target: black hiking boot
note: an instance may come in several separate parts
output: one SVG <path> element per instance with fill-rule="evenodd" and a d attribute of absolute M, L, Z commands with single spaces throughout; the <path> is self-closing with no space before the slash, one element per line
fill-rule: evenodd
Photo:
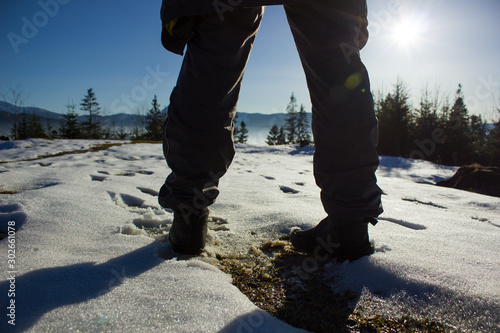
<path fill-rule="evenodd" d="M 316 255 L 326 256 L 342 261 L 348 260 L 353 261 L 360 258 L 374 253 L 374 249 L 369 241 L 368 230 L 368 222 L 376 224 L 376 219 L 351 219 L 331 218 L 327 217 L 320 222 L 317 226 L 306 230 L 301 230 L 298 228 L 293 228 L 290 234 L 290 239 L 293 246 L 301 251 L 312 253 Z"/>
<path fill-rule="evenodd" d="M 205 208 L 196 213 L 185 213 L 178 211 L 174 211 L 174 217 L 172 226 L 169 232 L 169 240 L 174 251 L 179 253 L 193 255 L 197 255 L 201 253 L 205 246 L 207 234 L 207 222 L 209 214 L 209 210 Z"/>

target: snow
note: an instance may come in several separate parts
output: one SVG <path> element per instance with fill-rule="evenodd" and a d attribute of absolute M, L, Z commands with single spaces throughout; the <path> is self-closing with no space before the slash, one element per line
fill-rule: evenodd
<path fill-rule="evenodd" d="M 189 259 L 174 255 L 168 244 L 149 238 L 141 227 L 168 226 L 172 223 L 172 213 L 161 209 L 155 196 L 168 173 L 160 144 L 127 144 L 102 151 L 63 155 L 26 162 L 34 157 L 88 148 L 105 142 L 78 140 L 25 140 L 0 144 L 0 161 L 11 161 L 0 165 L 0 191 L 7 194 L 0 194 L 0 232 L 8 232 L 8 221 L 15 221 L 15 298 L 9 295 L 8 239 L 0 240 L 0 307 L 0 332 L 24 331 L 219 332 L 301 332 L 255 307 L 231 282 L 231 278 L 208 263 L 217 253 L 243 255 L 252 247 L 289 232 L 293 226 L 312 227 L 325 216 L 312 173 L 313 151 L 309 148 L 299 150 L 291 146 L 277 147 L 238 145 L 234 162 L 220 184 L 221 195 L 211 209 L 212 215 L 224 218 L 228 223 L 209 231 L 208 247 L 202 256 Z M 422 314 L 462 331 L 498 331 L 500 319 L 500 286 L 499 279 L 500 255 L 500 199 L 453 189 L 433 186 L 436 181 L 451 177 L 456 169 L 421 161 L 381 156 L 381 165 L 377 173 L 383 192 L 384 213 L 375 227 L 370 227 L 370 236 L 376 247 L 376 254 L 351 263 L 329 263 L 325 265 L 324 277 L 333 281 L 332 289 L 357 291 L 356 308 L 366 314 L 386 314 L 390 316 Z M 12 299 L 16 301 L 16 327 L 8 324 L 7 307 Z"/>

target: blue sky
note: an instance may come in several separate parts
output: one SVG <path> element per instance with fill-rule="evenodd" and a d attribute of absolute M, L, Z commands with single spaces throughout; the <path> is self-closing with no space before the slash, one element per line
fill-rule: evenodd
<path fill-rule="evenodd" d="M 93 89 L 104 114 L 122 112 L 136 113 L 138 109 L 147 110 L 155 93 L 162 106 L 166 106 L 183 58 L 169 53 L 162 48 L 160 40 L 159 0 L 138 1 L 134 0 L 50 0 L 32 1 L 21 0 L 0 2 L 0 90 L 5 93 L 8 86 L 22 85 L 27 97 L 26 104 L 64 113 L 67 102 L 79 103 L 89 87 Z M 368 0 L 371 38 L 361 55 L 369 71 L 374 91 L 390 92 L 398 77 L 406 83 L 416 105 L 424 87 L 428 86 L 432 90 L 439 86 L 441 91 L 452 99 L 458 83 L 462 83 L 467 104 L 471 113 L 481 114 L 488 119 L 497 118 L 495 108 L 500 104 L 500 0 L 479 0 L 474 2 L 462 0 Z M 291 92 L 309 109 L 310 104 L 304 76 L 282 6 L 267 8 L 245 75 L 238 110 L 244 112 L 274 113 L 284 111 Z"/>

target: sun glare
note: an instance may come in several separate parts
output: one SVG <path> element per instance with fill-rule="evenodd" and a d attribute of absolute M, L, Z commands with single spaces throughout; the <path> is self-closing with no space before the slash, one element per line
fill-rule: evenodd
<path fill-rule="evenodd" d="M 408 18 L 404 18 L 394 25 L 392 36 L 394 40 L 399 46 L 404 47 L 414 46 L 418 43 L 420 36 L 421 38 L 422 29 L 419 22 L 415 20 Z"/>

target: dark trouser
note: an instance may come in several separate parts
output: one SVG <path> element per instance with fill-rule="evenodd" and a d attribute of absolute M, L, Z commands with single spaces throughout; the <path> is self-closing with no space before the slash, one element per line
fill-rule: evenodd
<path fill-rule="evenodd" d="M 347 218 L 376 217 L 382 212 L 380 199 L 381 191 L 376 184 L 375 171 L 379 163 L 376 150 L 377 126 L 367 72 L 356 51 L 359 44 L 359 22 L 357 16 L 344 8 L 353 1 L 339 0 L 328 7 L 306 6 L 285 6 L 286 13 L 305 72 L 310 93 L 313 113 L 312 127 L 315 144 L 314 169 L 316 181 L 321 190 L 321 197 L 325 210 L 330 216 Z M 178 210 L 199 210 L 213 203 L 218 194 L 218 181 L 228 169 L 234 155 L 234 147 L 232 135 L 234 117 L 243 74 L 263 13 L 262 8 L 247 8 L 225 13 L 223 22 L 216 14 L 198 18 L 194 36 L 189 42 L 177 84 L 172 93 L 164 130 L 164 153 L 168 164 L 172 171 L 160 191 L 159 201 L 162 206 Z"/>

